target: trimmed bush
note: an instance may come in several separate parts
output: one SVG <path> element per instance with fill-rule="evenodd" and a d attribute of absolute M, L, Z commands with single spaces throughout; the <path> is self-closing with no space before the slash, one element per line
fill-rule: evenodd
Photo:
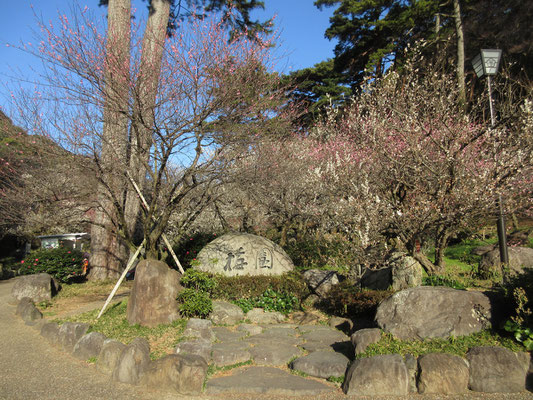
<path fill-rule="evenodd" d="M 377 307 L 382 300 L 392 295 L 393 291 L 362 290 L 348 281 L 344 281 L 339 284 L 332 287 L 328 294 L 327 298 L 322 299 L 319 305 L 324 311 L 330 314 L 347 318 L 356 317 L 374 318 Z"/>
<path fill-rule="evenodd" d="M 77 250 L 72 250 L 65 248 L 57 248 L 53 249 L 41 249 L 31 252 L 25 259 L 21 261 L 21 266 L 19 270 L 19 274 L 24 275 L 40 273 L 45 272 L 51 275 L 61 282 L 68 283 L 81 277 L 83 272 L 83 263 L 84 257 L 83 253 Z"/>
<path fill-rule="evenodd" d="M 203 291 L 197 291 L 196 289 L 186 288 L 178 294 L 178 298 L 177 299 L 180 304 L 179 308 L 181 316 L 188 318 L 194 317 L 201 318 L 206 318 L 211 312 L 213 308 L 212 305 L 212 301 L 209 297 L 209 294 Z"/>
<path fill-rule="evenodd" d="M 279 276 L 243 276 L 227 277 L 218 275 L 213 277 L 217 283 L 212 292 L 212 297 L 231 301 L 243 299 L 253 299 L 261 296 L 269 289 L 279 293 L 289 293 L 294 296 L 300 301 L 309 294 L 309 289 L 298 272 L 292 272 Z"/>

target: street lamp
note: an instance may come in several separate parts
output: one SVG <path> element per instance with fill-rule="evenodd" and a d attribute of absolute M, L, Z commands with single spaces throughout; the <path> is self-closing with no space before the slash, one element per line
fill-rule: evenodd
<path fill-rule="evenodd" d="M 472 62 L 476 75 L 480 78 L 485 75 L 487 76 L 487 81 L 489 98 L 489 102 L 491 121 L 491 127 L 494 128 L 495 124 L 495 119 L 492 98 L 491 81 L 491 77 L 497 73 L 499 66 L 502 51 L 499 49 L 482 49 L 480 54 L 475 57 Z M 503 213 L 501 194 L 498 199 L 499 213 L 497 224 L 500 258 L 502 264 L 508 265 L 509 261 L 506 236 L 505 221 Z"/>

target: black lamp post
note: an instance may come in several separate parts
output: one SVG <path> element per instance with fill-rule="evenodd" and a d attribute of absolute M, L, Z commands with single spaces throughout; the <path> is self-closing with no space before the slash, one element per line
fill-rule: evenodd
<path fill-rule="evenodd" d="M 480 54 L 475 57 L 472 62 L 476 75 L 480 78 L 485 75 L 487 76 L 487 81 L 489 97 L 489 101 L 491 121 L 491 127 L 494 128 L 495 124 L 495 119 L 492 98 L 491 81 L 491 77 L 497 73 L 499 66 L 502 51 L 498 49 L 482 49 Z M 499 243 L 500 259 L 502 263 L 507 265 L 509 261 L 506 234 L 505 221 L 503 211 L 501 194 L 498 199 L 499 214 L 497 223 L 498 239 Z"/>

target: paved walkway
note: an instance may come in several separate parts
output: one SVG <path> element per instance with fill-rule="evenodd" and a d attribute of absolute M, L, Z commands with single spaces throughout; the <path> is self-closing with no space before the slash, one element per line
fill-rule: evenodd
<path fill-rule="evenodd" d="M 192 397 L 146 390 L 139 387 L 113 382 L 109 377 L 98 372 L 95 367 L 72 357 L 59 349 L 53 347 L 33 328 L 25 325 L 20 318 L 14 315 L 15 306 L 9 304 L 12 300 L 10 295 L 14 280 L 0 282 L 0 399 L 16 400 L 51 399 L 57 400 L 130 399 L 162 400 L 173 399 L 188 399 Z M 293 397 L 285 396 L 235 393 L 197 396 L 193 399 L 203 400 L 222 399 L 253 399 L 268 400 L 273 399 L 326 400 L 351 399 L 337 391 L 323 395 Z M 533 395 L 529 393 L 510 395 L 501 394 L 493 395 L 471 393 L 466 396 L 421 396 L 417 395 L 407 396 L 401 399 L 495 399 L 509 399 L 514 400 L 533 399 Z"/>

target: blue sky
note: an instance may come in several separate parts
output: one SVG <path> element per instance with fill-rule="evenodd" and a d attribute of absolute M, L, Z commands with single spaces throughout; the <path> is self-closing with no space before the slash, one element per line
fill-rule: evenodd
<path fill-rule="evenodd" d="M 333 56 L 333 50 L 335 43 L 324 38 L 324 33 L 329 24 L 329 18 L 334 10 L 327 8 L 321 11 L 313 5 L 313 0 L 265 0 L 265 10 L 255 12 L 254 16 L 260 19 L 267 19 L 276 15 L 275 26 L 280 32 L 280 48 L 277 52 L 277 56 L 281 58 L 278 64 L 278 69 L 284 73 L 312 66 L 317 63 Z M 14 73 L 31 79 L 32 73 L 31 69 L 39 70 L 40 66 L 39 61 L 32 57 L 11 47 L 5 45 L 9 43 L 17 45 L 20 41 L 29 42 L 33 41 L 34 17 L 33 11 L 42 16 L 45 21 L 57 19 L 57 10 L 68 13 L 70 0 L 16 0 L 3 4 L 0 14 L 0 107 L 8 108 L 9 98 L 5 87 Z M 106 12 L 101 8 L 97 8 L 98 0 L 79 0 L 79 4 L 86 5 L 97 11 Z M 144 3 L 134 0 L 140 9 L 145 7 Z M 34 10 L 30 7 L 34 4 Z"/>

